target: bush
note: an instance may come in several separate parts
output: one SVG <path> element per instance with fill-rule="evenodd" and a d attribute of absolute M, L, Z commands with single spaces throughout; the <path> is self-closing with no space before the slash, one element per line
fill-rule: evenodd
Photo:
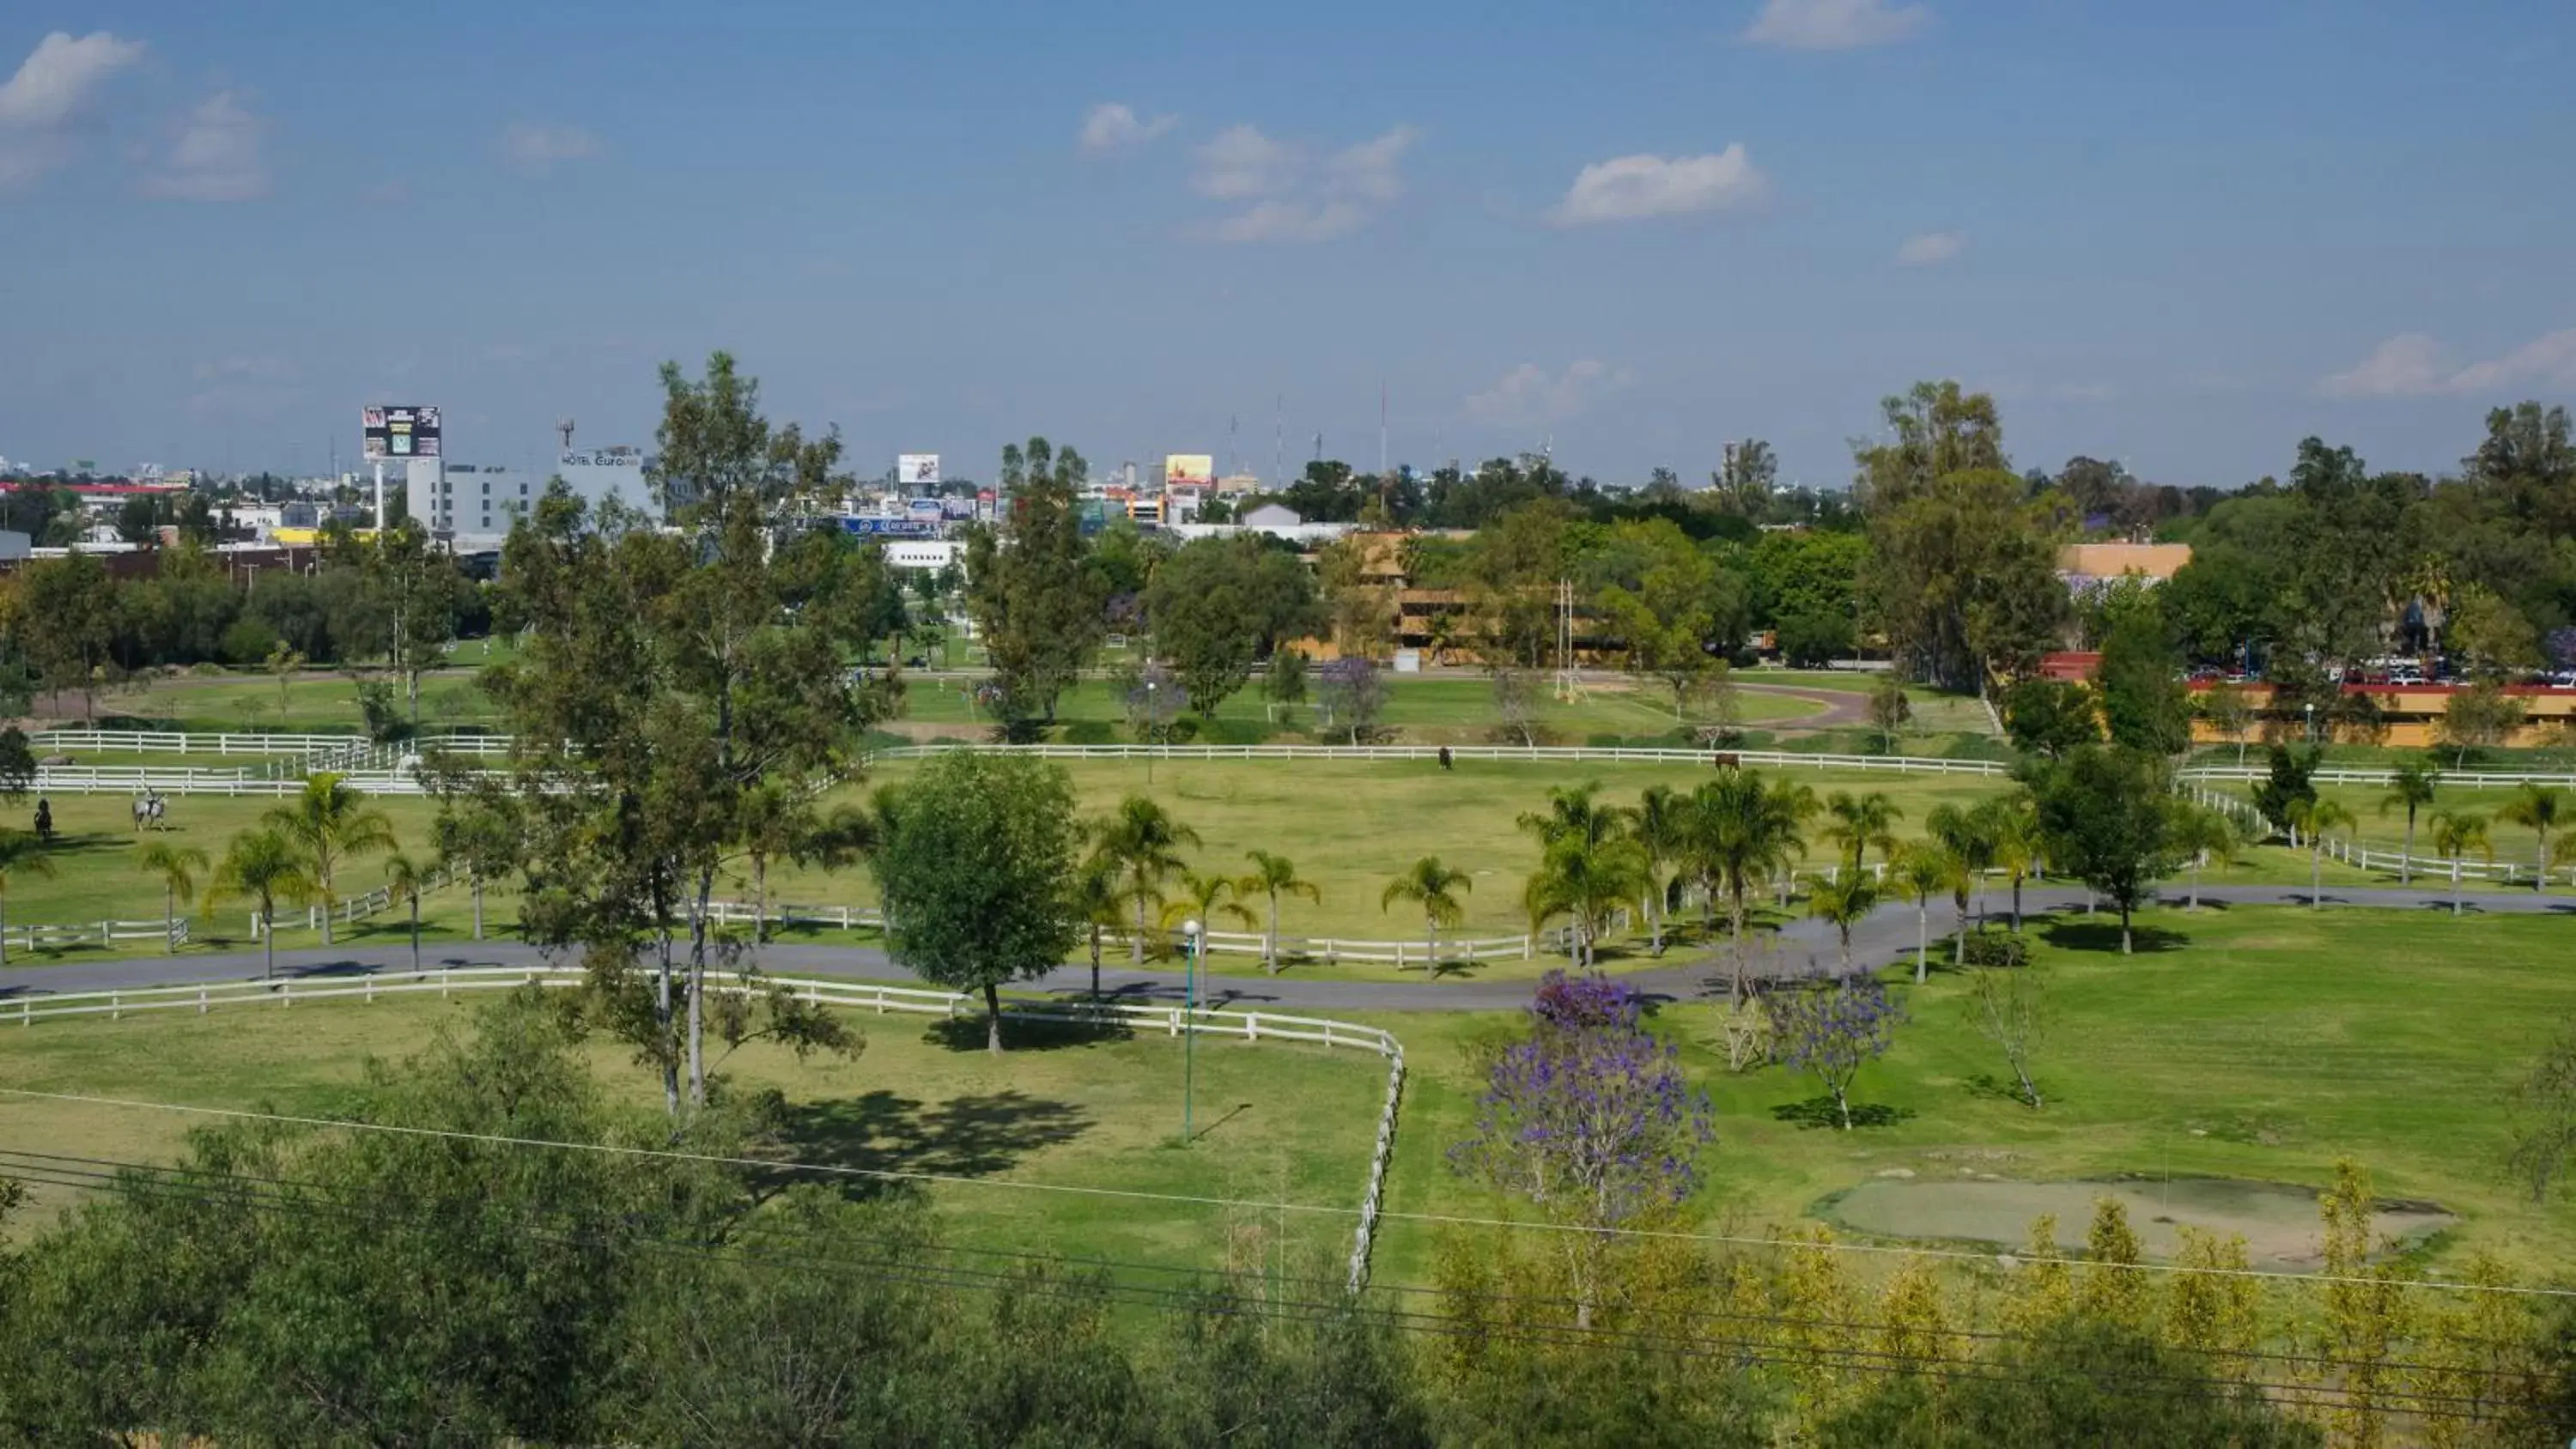
<path fill-rule="evenodd" d="M 2030 955 L 2027 941 L 2021 936 L 1984 930 L 1966 936 L 1964 953 L 1965 964 L 1972 967 L 1992 967 L 2019 968 L 2029 965 Z"/>
<path fill-rule="evenodd" d="M 264 662 L 278 642 L 278 635 L 264 620 L 244 615 L 226 630 L 221 639 L 221 653 L 226 662 L 240 666 L 255 666 Z"/>
<path fill-rule="evenodd" d="M 1780 651 L 1786 663 L 1795 668 L 1821 668 L 1854 652 L 1853 620 L 1839 613 L 1812 613 L 1784 617 L 1778 621 L 1776 632 Z"/>

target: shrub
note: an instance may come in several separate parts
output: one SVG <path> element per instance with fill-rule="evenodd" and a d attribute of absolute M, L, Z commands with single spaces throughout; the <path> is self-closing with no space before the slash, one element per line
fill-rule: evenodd
<path fill-rule="evenodd" d="M 1990 931 L 1980 930 L 1966 937 L 1964 956 L 1966 966 L 2019 968 L 2029 965 L 2030 955 L 2027 941 L 2020 936 Z"/>

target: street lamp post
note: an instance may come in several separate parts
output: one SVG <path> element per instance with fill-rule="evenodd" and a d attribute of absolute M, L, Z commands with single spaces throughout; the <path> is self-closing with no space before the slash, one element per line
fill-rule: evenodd
<path fill-rule="evenodd" d="M 2306 742 L 2312 745 L 2316 743 L 2316 734 L 2314 720 L 2316 703 L 2312 700 L 2305 703 L 2304 707 L 2306 722 Z"/>
<path fill-rule="evenodd" d="M 1159 682 L 1149 679 L 1146 683 L 1149 698 L 1147 727 L 1148 737 L 1148 781 L 1150 789 L 1153 781 L 1154 757 L 1153 739 L 1159 732 L 1159 711 L 1158 694 Z"/>
<path fill-rule="evenodd" d="M 1185 1065 L 1183 1146 L 1188 1146 L 1193 1139 L 1192 1112 L 1194 1093 L 1194 1042 L 1196 1031 L 1196 973 L 1202 940 L 1202 922 L 1191 917 L 1183 923 L 1186 953 L 1185 983 L 1184 1061 Z"/>

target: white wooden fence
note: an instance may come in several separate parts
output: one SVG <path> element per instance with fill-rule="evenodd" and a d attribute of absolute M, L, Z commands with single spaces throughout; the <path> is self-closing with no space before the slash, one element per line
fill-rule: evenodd
<path fill-rule="evenodd" d="M 2565 788 L 2576 787 L 2576 773 L 2467 769 L 2439 771 L 2437 783 L 2474 789 L 2511 788 L 2526 784 Z M 2177 779 L 2187 782 L 2257 783 L 2270 779 L 2268 768 L 2258 766 L 2194 765 L 2177 770 Z M 2382 786 L 2391 783 L 2392 773 L 2385 767 L 2321 767 L 2310 774 L 2312 784 Z"/>
<path fill-rule="evenodd" d="M 1426 941 L 1292 936 L 1283 934 L 1279 940 L 1280 959 L 1391 964 L 1398 969 L 1422 969 L 1433 952 Z M 708 919 L 719 925 L 748 925 L 759 919 L 780 926 L 819 926 L 846 930 L 883 928 L 883 911 L 869 906 L 831 906 L 772 903 L 764 914 L 753 902 L 718 900 L 709 902 Z M 1542 947 L 1561 952 L 1570 950 L 1570 929 L 1561 927 L 1549 931 L 1487 938 L 1439 939 L 1436 954 L 1440 962 L 1532 959 Z M 1264 958 L 1266 936 L 1255 932 L 1206 931 L 1202 946 L 1208 954 Z M 1178 931 L 1156 930 L 1150 933 L 1160 945 L 1177 950 L 1181 940 Z M 1627 930 L 1631 917 L 1624 910 L 1614 920 L 1615 929 Z"/>
<path fill-rule="evenodd" d="M 511 741 L 505 735 L 430 735 L 398 745 L 379 745 L 363 736 L 343 734 L 221 733 L 58 729 L 38 732 L 30 737 L 31 746 L 40 753 L 77 751 L 273 757 L 326 755 L 343 752 L 389 749 L 407 753 L 425 753 L 432 750 L 467 756 L 499 756 L 507 753 Z"/>
<path fill-rule="evenodd" d="M 353 897 L 341 900 L 327 910 L 330 919 L 337 924 L 351 924 L 394 908 L 409 898 L 387 886 L 378 886 Z M 442 869 L 431 870 L 420 891 L 424 897 L 436 894 L 457 883 L 458 879 Z M 304 929 L 319 931 L 326 909 L 318 904 L 303 908 L 301 924 Z M 263 938 L 264 922 L 256 911 L 249 918 L 250 940 L 257 941 Z M 280 912 L 278 918 L 290 929 L 296 929 L 296 916 L 290 912 Z"/>
<path fill-rule="evenodd" d="M 1808 768 L 1919 774 L 1997 776 L 2009 774 L 2011 766 L 1993 761 L 1900 756 L 1836 755 L 1788 751 L 1743 751 L 1690 748 L 1511 746 L 1510 745 L 1446 745 L 1452 761 L 1545 763 L 1674 764 L 1710 766 L 1727 759 L 1745 767 L 1791 769 Z M 872 760 L 888 761 L 927 758 L 955 749 L 1002 751 L 1053 759 L 1191 761 L 1246 760 L 1435 761 L 1445 747 L 1425 744 L 1342 746 L 1308 744 L 1237 745 L 1063 744 L 1008 745 L 985 742 L 958 743 L 895 747 L 873 753 Z"/>
<path fill-rule="evenodd" d="M 162 940 L 173 952 L 190 940 L 190 921 L 185 915 L 169 919 L 97 921 L 85 924 L 41 924 L 11 925 L 1 934 L 9 950 L 56 950 L 93 944 L 104 946 L 127 940 Z"/>
<path fill-rule="evenodd" d="M 2447 881 L 2470 880 L 2486 883 L 2530 885 L 2530 870 L 2512 862 L 2419 855 L 2360 844 L 2331 835 L 2324 844 L 2324 857 L 2364 870 Z M 2203 806 L 2226 812 L 2268 835 L 2276 829 L 2250 800 L 2205 788 L 2186 786 L 2188 796 Z M 2293 848 L 2302 848 L 2295 830 L 2285 832 Z M 2444 784 L 2455 778 L 2445 774 Z"/>
<path fill-rule="evenodd" d="M 1350 1264 L 1350 1290 L 1364 1288 L 1393 1145 L 1404 1074 L 1403 1045 L 1390 1031 L 1328 1019 L 1226 1008 L 1014 998 L 1005 1001 L 1006 1019 L 1120 1025 L 1136 1031 L 1240 1037 L 1248 1043 L 1297 1042 L 1375 1052 L 1388 1064 L 1388 1086 L 1366 1177 Z M 573 988 L 589 979 L 579 967 L 444 968 L 419 972 L 230 982 L 20 997 L 0 1004 L 0 1022 L 14 1016 L 23 1028 L 37 1021 L 157 1011 L 209 1013 L 217 1006 L 273 1005 L 285 1010 L 300 1002 L 357 1000 L 372 1004 L 378 997 L 520 987 Z M 969 1019 L 981 1013 L 981 998 L 970 994 L 821 978 L 767 978 L 764 985 L 784 988 L 805 1003 L 884 1013 L 897 1012 Z M 741 995 L 754 986 L 739 974 L 710 973 L 709 989 Z"/>

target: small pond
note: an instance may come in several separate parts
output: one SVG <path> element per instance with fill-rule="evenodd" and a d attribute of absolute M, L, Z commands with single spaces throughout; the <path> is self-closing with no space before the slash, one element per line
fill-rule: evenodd
<path fill-rule="evenodd" d="M 2040 1214 L 2055 1214 L 2059 1245 L 2080 1248 L 2098 1198 L 2121 1201 L 2148 1257 L 2170 1260 L 2179 1250 L 2179 1226 L 2245 1237 L 2249 1262 L 2257 1268 L 2303 1270 L 2320 1265 L 2321 1228 L 2316 1191 L 2293 1185 L 2215 1178 L 2038 1182 L 1880 1177 L 1869 1180 L 1829 1202 L 1823 1214 L 1836 1225 L 1874 1236 L 1985 1242 L 2016 1250 L 2027 1242 L 2031 1223 Z M 2457 1219 L 2431 1203 L 2382 1201 L 2374 1217 L 2374 1237 L 2411 1241 L 2450 1226 Z"/>

